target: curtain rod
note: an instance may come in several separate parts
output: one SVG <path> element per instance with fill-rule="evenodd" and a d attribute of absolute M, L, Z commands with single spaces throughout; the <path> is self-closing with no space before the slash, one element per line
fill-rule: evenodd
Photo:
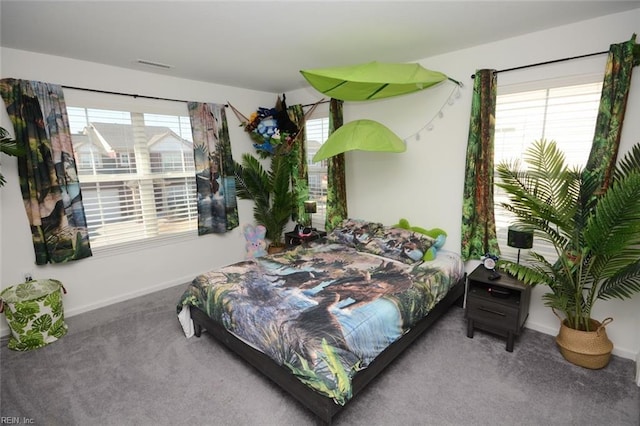
<path fill-rule="evenodd" d="M 187 103 L 188 101 L 176 99 L 159 97 L 126 93 L 121 92 L 109 91 L 71 86 L 61 85 L 62 88 L 93 92 L 105 94 L 116 95 L 128 96 L 136 98 L 140 98 L 156 100 L 168 101 L 175 102 Z M 317 104 L 305 104 L 301 107 L 309 107 Z M 317 102 L 320 103 L 326 103 L 330 102 L 329 100 Z M 225 103 L 225 107 L 229 108 L 229 105 Z"/>
<path fill-rule="evenodd" d="M 320 104 L 328 103 L 331 101 L 329 100 L 322 100 L 315 103 L 309 104 L 304 104 L 300 105 L 304 108 L 307 107 L 309 107 Z"/>
<path fill-rule="evenodd" d="M 577 59 L 600 55 L 609 53 L 609 51 L 603 51 L 587 54 L 571 57 L 560 59 L 553 60 L 537 63 L 521 66 L 500 70 L 495 71 L 496 74 L 503 72 L 507 72 L 517 70 L 538 66 L 567 61 Z M 472 74 L 471 77 L 473 79 L 475 78 L 475 74 Z"/>
<path fill-rule="evenodd" d="M 61 87 L 64 88 L 77 90 L 84 91 L 106 94 L 115 95 L 129 96 L 135 98 L 140 98 L 166 101 L 187 103 L 188 101 L 183 100 L 151 96 L 134 94 L 120 92 L 100 90 L 96 89 L 91 89 L 79 87 L 62 85 Z M 226 108 L 228 105 L 225 105 Z"/>

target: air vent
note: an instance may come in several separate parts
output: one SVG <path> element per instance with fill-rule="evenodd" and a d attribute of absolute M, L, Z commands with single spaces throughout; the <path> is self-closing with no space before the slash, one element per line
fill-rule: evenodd
<path fill-rule="evenodd" d="M 149 66 L 166 69 L 170 69 L 173 67 L 170 65 L 161 63 L 142 59 L 137 59 L 137 63 Z"/>

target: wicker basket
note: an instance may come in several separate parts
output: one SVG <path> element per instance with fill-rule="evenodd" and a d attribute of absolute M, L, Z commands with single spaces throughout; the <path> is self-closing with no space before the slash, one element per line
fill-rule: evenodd
<path fill-rule="evenodd" d="M 556 341 L 564 358 L 576 365 L 591 369 L 599 369 L 605 367 L 609 362 L 613 346 L 612 342 L 608 338 L 606 333 L 605 326 L 611 322 L 613 318 L 607 318 L 601 323 L 590 318 L 591 329 L 596 331 L 582 331 L 573 329 L 567 326 L 567 320 L 563 320 Z"/>

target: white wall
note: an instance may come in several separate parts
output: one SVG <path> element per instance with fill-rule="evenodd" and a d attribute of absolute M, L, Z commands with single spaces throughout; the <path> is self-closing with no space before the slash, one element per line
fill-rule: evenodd
<path fill-rule="evenodd" d="M 472 86 L 471 74 L 481 68 L 501 69 L 606 50 L 610 44 L 628 40 L 634 32 L 640 34 L 640 10 L 636 10 L 420 60 L 426 67 L 441 71 L 465 84 L 460 97 L 453 105 L 443 107 L 444 117 L 434 120 L 434 130 L 421 132 L 421 141 L 410 140 L 404 154 L 347 153 L 347 186 L 350 216 L 393 223 L 403 216 L 416 225 L 445 228 L 449 235 L 445 249 L 460 251 L 460 223 L 464 169 Z M 0 192 L 0 229 L 2 264 L 0 278 L 3 287 L 22 282 L 22 273 L 33 270 L 35 277 L 50 277 L 60 279 L 70 291 L 65 300 L 66 314 L 72 315 L 133 296 L 190 280 L 196 273 L 208 270 L 242 257 L 244 240 L 238 231 L 224 236 L 206 236 L 176 245 L 106 257 L 96 257 L 64 265 L 34 266 L 29 232 L 18 189 L 12 185 L 17 177 L 15 158 L 2 157 L 2 169 L 9 182 Z M 2 48 L 1 76 L 30 79 L 91 88 L 180 99 L 224 102 L 228 100 L 241 110 L 249 112 L 258 106 L 268 106 L 274 102 L 275 95 L 167 77 Z M 345 122 L 360 118 L 368 118 L 380 121 L 403 138 L 412 135 L 432 119 L 445 103 L 453 86 L 447 84 L 419 93 L 382 101 L 345 104 Z M 616 319 L 607 329 L 617 354 L 633 360 L 640 351 L 640 295 L 631 300 L 604 302 L 595 311 L 596 318 L 612 316 Z M 593 72 L 603 73 L 605 55 L 599 57 L 501 74 L 498 80 L 500 84 Z M 629 118 L 640 115 L 640 71 L 635 71 L 620 151 L 625 152 L 634 143 L 640 141 L 640 122 Z M 542 303 L 539 296 L 545 289 L 535 288 L 527 327 L 551 334 L 557 334 L 558 321 Z M 234 156 L 250 148 L 250 143 L 240 128 L 233 126 L 235 116 L 228 114 Z M 289 104 L 314 102 L 322 97 L 309 87 L 286 94 Z M 241 223 L 251 221 L 251 211 L 246 201 L 240 201 Z M 8 119 L 4 111 L 0 121 L 7 128 Z M 469 262 L 466 269 L 471 270 L 478 262 Z"/>
<path fill-rule="evenodd" d="M 446 249 L 460 252 L 463 183 L 472 89 L 471 75 L 479 68 L 503 69 L 608 50 L 610 44 L 628 41 L 634 33 L 640 33 L 640 8 L 634 11 L 613 15 L 420 60 L 425 67 L 442 72 L 464 83 L 460 98 L 450 106 L 445 102 L 453 86 L 449 83 L 423 92 L 386 100 L 361 103 L 346 102 L 344 108 L 345 122 L 365 118 L 379 121 L 403 138 L 412 135 L 433 118 L 445 103 L 443 118 L 435 118 L 433 131 L 422 131 L 420 141 L 410 139 L 407 143 L 407 152 L 400 154 L 350 152 L 346 154 L 348 206 L 350 216 L 370 219 L 390 224 L 403 217 L 413 224 L 425 227 L 441 227 L 449 233 Z M 600 302 L 594 311 L 596 320 L 611 316 L 615 319 L 606 329 L 615 346 L 614 353 L 633 360 L 640 351 L 640 294 L 631 300 Z M 498 74 L 498 86 L 530 81 L 594 73 L 603 74 L 607 55 Z M 621 142 L 621 155 L 640 140 L 640 71 L 636 66 L 631 88 Z M 546 288 L 534 288 L 527 327 L 553 335 L 557 334 L 560 322 L 540 300 Z M 310 101 L 319 97 L 312 88 L 290 93 L 292 98 Z M 479 262 L 469 261 L 466 269 L 471 271 Z"/>

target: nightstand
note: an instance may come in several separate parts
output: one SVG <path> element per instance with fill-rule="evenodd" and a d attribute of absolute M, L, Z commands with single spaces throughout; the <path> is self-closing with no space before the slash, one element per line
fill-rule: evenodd
<path fill-rule="evenodd" d="M 285 243 L 288 247 L 300 245 L 306 243 L 320 239 L 326 237 L 327 234 L 326 231 L 318 230 L 313 230 L 310 235 L 304 236 L 300 236 L 296 231 L 285 232 Z"/>
<path fill-rule="evenodd" d="M 467 319 L 467 337 L 473 338 L 475 328 L 507 337 L 506 350 L 512 353 L 513 349 L 515 336 L 520 334 L 528 316 L 531 291 L 531 287 L 525 284 L 504 272 L 500 272 L 501 278 L 494 280 L 490 280 L 491 271 L 487 270 L 483 265 L 479 265 L 468 277 L 467 282 L 466 311 L 465 315 Z"/>

